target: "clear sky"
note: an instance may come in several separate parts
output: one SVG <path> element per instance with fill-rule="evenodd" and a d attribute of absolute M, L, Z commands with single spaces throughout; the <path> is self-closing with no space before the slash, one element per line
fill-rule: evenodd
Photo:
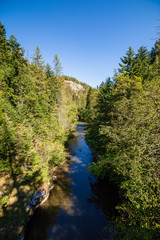
<path fill-rule="evenodd" d="M 53 65 L 53 58 L 57 52 L 63 67 L 63 74 L 70 76 L 75 77 L 80 81 L 85 82 L 94 87 L 98 85 L 108 77 L 112 77 L 114 73 L 114 68 L 118 68 L 118 64 L 120 61 L 120 57 L 124 56 L 130 44 L 135 51 L 142 45 L 147 46 L 149 51 L 154 44 L 156 36 L 156 28 L 160 23 L 157 19 L 160 19 L 160 0 L 0 0 L 0 20 L 5 26 L 8 38 L 13 33 L 20 43 L 29 53 L 30 58 L 33 54 L 33 50 L 39 45 L 44 61 Z"/>

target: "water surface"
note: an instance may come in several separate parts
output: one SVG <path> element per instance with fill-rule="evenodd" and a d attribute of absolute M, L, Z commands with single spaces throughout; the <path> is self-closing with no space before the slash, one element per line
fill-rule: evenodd
<path fill-rule="evenodd" d="M 71 156 L 70 164 L 64 164 L 61 170 L 59 170 L 58 177 L 55 187 L 46 203 L 37 210 L 27 226 L 27 230 L 25 240 L 90 240 L 109 239 L 113 239 L 113 235 L 111 230 L 111 220 L 114 210 L 116 199 L 115 190 L 109 182 L 100 183 L 92 175 L 87 172 L 87 167 L 93 159 L 93 156 L 91 150 L 85 141 L 84 134 L 84 129 L 86 125 L 81 123 L 77 125 L 77 131 L 75 137 L 69 141 L 69 149 Z"/>

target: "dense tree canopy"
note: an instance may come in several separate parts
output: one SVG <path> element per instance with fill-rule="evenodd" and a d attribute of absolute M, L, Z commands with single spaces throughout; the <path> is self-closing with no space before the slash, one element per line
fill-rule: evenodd
<path fill-rule="evenodd" d="M 89 88 L 84 85 L 85 92 L 75 92 L 65 84 L 65 80 L 73 81 L 72 77 L 60 76 L 62 68 L 58 55 L 55 55 L 55 64 L 52 68 L 48 63 L 45 67 L 40 49 L 37 45 L 35 50 L 31 64 L 24 57 L 24 50 L 13 34 L 7 41 L 5 27 L 0 23 L 0 181 L 0 216 L 1 220 L 0 233 L 0 239 L 16 239 L 19 232 L 19 227 L 24 225 L 25 217 L 25 204 L 34 192 L 41 186 L 52 181 L 53 171 L 54 167 L 63 162 L 66 158 L 65 144 L 73 130 L 78 117 L 78 111 L 85 109 L 86 103 L 86 96 Z M 14 204 L 13 199 L 17 199 Z"/>
<path fill-rule="evenodd" d="M 159 56 L 159 42 L 158 40 L 150 53 L 145 47 L 141 46 L 136 54 L 130 46 L 125 57 L 121 58 L 120 68 L 118 73 L 113 80 L 107 79 L 106 83 L 101 85 L 98 91 L 96 108 L 97 113 L 89 129 L 88 140 L 93 146 L 99 154 L 99 161 L 90 165 L 90 170 L 98 176 L 103 177 L 110 176 L 111 180 L 116 182 L 119 186 L 122 198 L 122 203 L 119 207 L 121 214 L 121 222 L 118 223 L 119 229 L 119 233 L 117 239 L 158 239 L 160 236 L 160 160 L 159 143 L 160 121 L 160 73 L 159 69 L 160 65 Z"/>

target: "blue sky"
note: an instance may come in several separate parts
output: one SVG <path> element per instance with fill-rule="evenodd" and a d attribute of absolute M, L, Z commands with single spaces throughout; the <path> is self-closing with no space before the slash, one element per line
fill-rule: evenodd
<path fill-rule="evenodd" d="M 33 50 L 39 45 L 44 61 L 53 65 L 54 54 L 58 54 L 63 67 L 63 74 L 75 77 L 80 81 L 85 82 L 94 87 L 98 85 L 108 77 L 112 77 L 114 73 L 114 69 L 118 68 L 118 64 L 120 61 L 120 57 L 124 56 L 130 44 L 135 51 L 142 45 L 146 46 L 150 50 L 155 43 L 156 33 L 156 28 L 160 23 L 157 19 L 160 19 L 160 0 L 70 0 L 0 0 L 0 19 L 5 26 L 8 38 L 13 33 L 20 43 L 28 52 L 30 57 L 33 55 Z"/>

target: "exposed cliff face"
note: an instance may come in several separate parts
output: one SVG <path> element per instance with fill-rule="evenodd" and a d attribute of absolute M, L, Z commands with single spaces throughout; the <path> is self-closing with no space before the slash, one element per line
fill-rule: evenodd
<path fill-rule="evenodd" d="M 86 91 L 83 87 L 83 86 L 79 84 L 72 81 L 69 81 L 65 80 L 64 82 L 71 87 L 72 90 L 76 92 L 80 91 L 85 92 Z"/>

